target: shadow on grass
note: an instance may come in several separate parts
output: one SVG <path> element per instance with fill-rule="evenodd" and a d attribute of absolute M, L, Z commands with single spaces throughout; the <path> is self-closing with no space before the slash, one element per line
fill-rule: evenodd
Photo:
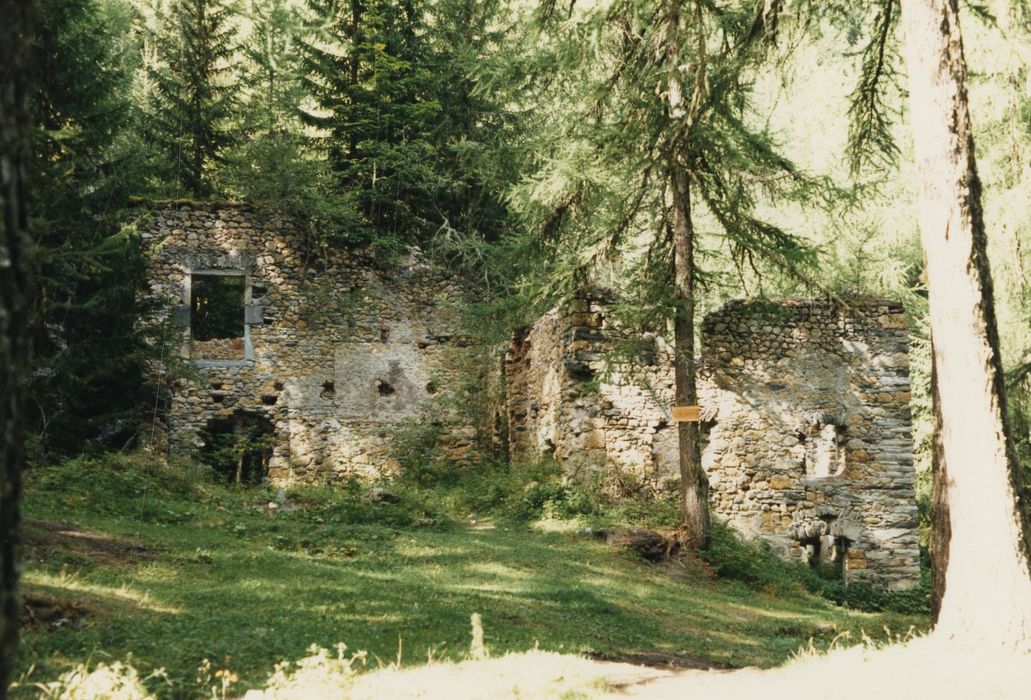
<path fill-rule="evenodd" d="M 174 526 L 87 516 L 90 528 L 115 534 L 132 526 L 155 556 L 132 562 L 101 560 L 61 583 L 54 566 L 35 558 L 28 575 L 29 589 L 44 584 L 53 595 L 75 595 L 97 608 L 79 628 L 28 629 L 21 659 L 23 669 L 34 663 L 46 675 L 71 662 L 132 657 L 143 671 L 166 667 L 176 689 L 189 696 L 196 669 L 205 658 L 240 675 L 244 686 L 259 685 L 278 660 L 301 658 L 313 642 L 328 648 L 341 641 L 374 657 L 413 666 L 431 657 L 461 660 L 468 650 L 470 614 L 483 615 L 487 646 L 496 654 L 533 648 L 614 658 L 660 659 L 655 663 L 728 667 L 777 664 L 815 637 L 819 647 L 827 630 L 879 629 L 889 618 L 851 614 L 812 596 L 765 596 L 739 585 L 676 577 L 595 540 L 512 527 L 473 531 L 460 526 L 392 528 L 373 525 L 329 525 L 311 522 L 304 514 L 262 514 L 251 511 L 227 514 L 204 513 L 196 521 Z M 150 607 L 128 603 L 148 600 Z"/>

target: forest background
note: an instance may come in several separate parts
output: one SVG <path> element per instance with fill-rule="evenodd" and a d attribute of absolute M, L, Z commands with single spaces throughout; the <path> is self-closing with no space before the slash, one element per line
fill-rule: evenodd
<path fill-rule="evenodd" d="M 649 154 L 647 101 L 662 108 L 662 77 L 638 71 L 636 89 L 620 82 L 621 27 L 643 26 L 661 4 L 624 2 L 554 4 L 493 0 L 302 0 L 44 0 L 33 48 L 34 161 L 31 227 L 39 251 L 42 289 L 36 310 L 32 424 L 35 461 L 125 445 L 163 388 L 148 384 L 146 367 L 160 343 L 140 332 L 140 320 L 155 312 L 145 293 L 146 253 L 130 222 L 140 215 L 133 199 L 243 200 L 285 211 L 301 223 L 313 253 L 334 246 L 371 247 L 385 264 L 407 245 L 417 244 L 469 285 L 468 328 L 487 344 L 496 344 L 580 284 L 603 284 L 621 292 L 616 311 L 628 325 L 668 333 L 674 308 L 670 230 L 672 195 Z M 730 298 L 746 295 L 875 294 L 902 300 L 911 316 L 917 453 L 926 499 L 930 447 L 929 354 L 923 269 L 914 206 L 915 186 L 893 3 L 782 5 L 761 58 L 730 67 L 709 86 L 731 114 L 706 116 L 699 129 L 727 171 L 722 204 L 695 192 L 697 319 Z M 1029 145 L 1031 125 L 1030 14 L 1020 1 L 964 4 L 971 100 L 1012 425 L 1021 462 L 1031 470 L 1031 327 Z M 727 212 L 776 236 L 743 242 L 726 224 Z M 724 37 L 750 28 L 729 10 L 713 15 Z M 624 128 L 638 109 L 645 114 L 635 131 Z"/>
<path fill-rule="evenodd" d="M 915 181 L 900 67 L 897 2 L 630 2 L 319 1 L 43 2 L 28 64 L 33 130 L 28 192 L 41 281 L 32 316 L 36 354 L 30 394 L 30 481 L 76 474 L 73 460 L 62 471 L 43 468 L 68 457 L 133 447 L 141 421 L 153 420 L 168 392 L 148 379 L 148 368 L 163 345 L 160 326 L 143 322 L 158 311 L 146 294 L 146 251 L 135 230 L 149 200 L 241 200 L 289 214 L 302 227 L 314 266 L 330 247 L 369 247 L 384 266 L 414 243 L 467 284 L 467 330 L 487 348 L 504 342 L 511 332 L 580 286 L 601 284 L 619 292 L 612 313 L 628 327 L 670 334 L 694 349 L 694 319 L 735 296 L 879 294 L 903 300 L 910 314 L 922 509 L 928 523 L 931 414 L 925 278 L 914 215 Z M 963 3 L 971 99 L 1014 444 L 1027 476 L 1031 314 L 1026 276 L 1028 237 L 1027 170 L 1029 13 L 1021 2 Z M 693 319 L 684 327 L 680 232 L 693 231 Z"/>

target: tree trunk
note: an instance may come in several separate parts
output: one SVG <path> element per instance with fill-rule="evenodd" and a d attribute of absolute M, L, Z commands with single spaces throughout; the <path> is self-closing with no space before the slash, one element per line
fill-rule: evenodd
<path fill-rule="evenodd" d="M 694 345 L 694 231 L 691 217 L 689 180 L 685 171 L 675 166 L 673 177 L 674 241 L 674 276 L 676 311 L 674 323 L 675 375 L 675 403 L 680 406 L 697 404 Z M 704 547 L 708 540 L 710 525 L 708 506 L 708 481 L 700 461 L 699 426 L 698 422 L 682 422 L 678 424 L 680 485 L 685 527 L 690 544 L 696 547 Z"/>
<path fill-rule="evenodd" d="M 1023 529 L 1018 506 L 1017 465 L 1006 428 L 1003 383 L 975 155 L 965 87 L 965 66 L 956 0 L 903 0 L 903 17 L 915 151 L 921 179 L 920 204 L 921 233 L 927 261 L 930 315 L 941 417 L 940 439 L 948 469 L 947 494 L 951 532 L 944 594 L 934 634 L 971 643 L 1031 644 L 1031 573 L 1027 533 Z"/>
<path fill-rule="evenodd" d="M 948 473 L 942 446 L 942 423 L 936 364 L 934 358 L 934 345 L 932 341 L 931 376 L 931 391 L 934 428 L 932 439 L 931 470 L 932 476 L 932 498 L 931 502 L 932 526 L 930 552 L 932 568 L 931 591 L 931 613 L 932 623 L 937 623 L 939 618 L 946 585 L 945 575 L 948 566 L 951 529 L 948 495 Z"/>
<path fill-rule="evenodd" d="M 23 380 L 29 361 L 29 331 L 31 266 L 29 252 L 28 221 L 24 173 L 29 157 L 26 76 L 28 72 L 26 43 L 29 38 L 33 4 L 27 1 L 0 3 L 0 64 L 3 68 L 3 77 L 0 81 L 0 204 L 4 213 L 0 235 L 0 698 L 6 698 L 18 640 L 18 614 L 16 553 L 19 524 L 20 473 L 24 456 L 19 421 Z"/>
<path fill-rule="evenodd" d="M 669 154 L 670 186 L 673 196 L 674 297 L 675 301 L 674 337 L 675 405 L 682 406 L 697 404 L 694 325 L 695 298 L 694 235 L 690 197 L 690 182 L 682 154 L 673 149 Z M 678 425 L 680 490 L 684 518 L 683 525 L 688 546 L 703 548 L 707 545 L 710 531 L 710 520 L 708 508 L 708 479 L 701 465 L 699 438 L 699 423 L 681 421 Z M 669 117 L 673 120 L 686 119 L 683 89 L 678 62 L 678 50 L 682 41 L 680 7 L 679 0 L 671 0 L 667 6 L 668 13 L 665 51 L 670 75 L 666 97 Z M 698 60 L 704 62 L 704 50 L 700 49 Z"/>

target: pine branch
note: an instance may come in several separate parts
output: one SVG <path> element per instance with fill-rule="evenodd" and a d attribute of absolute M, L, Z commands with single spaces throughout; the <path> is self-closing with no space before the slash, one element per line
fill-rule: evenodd
<path fill-rule="evenodd" d="M 862 50 L 862 62 L 859 82 L 850 96 L 848 147 L 851 172 L 856 175 L 866 167 L 879 168 L 894 168 L 899 152 L 891 130 L 898 111 L 890 107 L 889 99 L 897 95 L 898 90 L 893 30 L 899 14 L 898 0 L 878 0 L 876 19 L 876 32 Z"/>

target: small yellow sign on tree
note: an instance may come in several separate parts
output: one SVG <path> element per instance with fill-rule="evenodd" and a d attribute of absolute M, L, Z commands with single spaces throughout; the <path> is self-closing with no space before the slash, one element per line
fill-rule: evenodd
<path fill-rule="evenodd" d="M 700 422 L 700 406 L 675 406 L 672 410 L 672 416 L 675 422 Z"/>

